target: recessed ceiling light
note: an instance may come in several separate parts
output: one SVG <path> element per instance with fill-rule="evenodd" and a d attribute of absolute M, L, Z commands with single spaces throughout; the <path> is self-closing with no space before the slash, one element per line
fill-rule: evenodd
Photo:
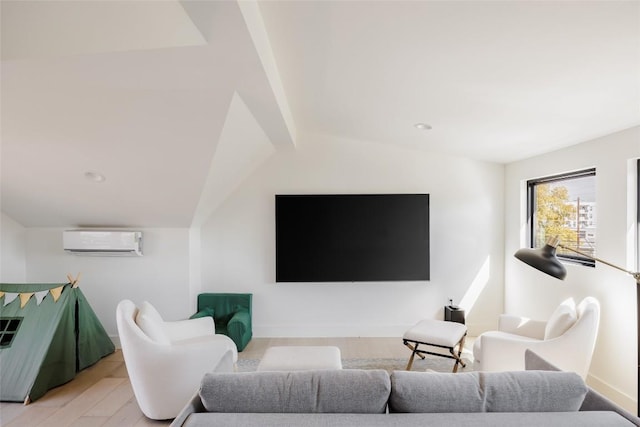
<path fill-rule="evenodd" d="M 84 173 L 85 178 L 91 181 L 96 182 L 98 183 L 103 182 L 106 180 L 105 176 L 99 173 L 95 172 L 85 172 L 85 175 Z"/>
<path fill-rule="evenodd" d="M 415 126 L 414 127 L 421 130 L 431 130 L 432 128 L 433 127 L 425 123 L 417 123 L 413 125 Z"/>

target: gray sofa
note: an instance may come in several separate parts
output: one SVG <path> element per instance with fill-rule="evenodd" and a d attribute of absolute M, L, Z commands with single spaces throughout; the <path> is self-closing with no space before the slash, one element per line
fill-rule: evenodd
<path fill-rule="evenodd" d="M 205 375 L 199 392 L 170 425 L 191 427 L 212 426 L 404 426 L 411 424 L 426 426 L 494 426 L 501 425 L 536 426 L 640 426 L 640 420 L 587 387 L 581 377 L 574 373 L 560 372 L 532 353 L 527 353 L 527 371 L 515 372 L 474 372 L 453 374 L 394 371 L 390 376 L 385 370 L 341 370 L 239 373 L 213 373 Z"/>

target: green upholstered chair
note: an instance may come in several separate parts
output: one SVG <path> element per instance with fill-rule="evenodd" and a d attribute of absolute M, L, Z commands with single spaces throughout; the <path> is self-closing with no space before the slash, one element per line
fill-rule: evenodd
<path fill-rule="evenodd" d="M 238 351 L 242 351 L 246 346 L 252 337 L 252 294 L 228 293 L 203 293 L 198 295 L 197 302 L 197 312 L 191 317 L 213 316 L 215 324 L 215 330 L 216 334 L 223 334 L 229 336 L 236 344 Z"/>

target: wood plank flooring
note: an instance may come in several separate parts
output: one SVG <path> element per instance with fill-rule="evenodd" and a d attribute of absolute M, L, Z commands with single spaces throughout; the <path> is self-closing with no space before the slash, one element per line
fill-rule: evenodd
<path fill-rule="evenodd" d="M 171 421 L 155 421 L 146 418 L 139 409 L 131 388 L 121 351 L 117 350 L 114 354 L 107 356 L 93 366 L 79 373 L 73 380 L 66 384 L 51 390 L 42 398 L 26 406 L 19 403 L 0 402 L 0 427 L 116 427 L 167 426 Z M 240 359 L 260 359 L 268 347 L 280 345 L 332 345 L 340 348 L 343 359 L 360 358 L 408 358 L 410 353 L 397 336 L 392 338 L 254 338 L 239 356 Z M 465 352 L 472 348 L 472 340 L 466 340 Z"/>

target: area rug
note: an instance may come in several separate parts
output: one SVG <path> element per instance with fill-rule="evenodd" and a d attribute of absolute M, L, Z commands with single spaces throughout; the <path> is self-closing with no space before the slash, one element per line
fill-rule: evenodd
<path fill-rule="evenodd" d="M 365 358 L 361 359 L 342 359 L 343 369 L 383 369 L 390 372 L 396 370 L 405 370 L 409 358 Z M 454 360 L 446 358 L 431 356 L 427 356 L 424 360 L 417 358 L 413 361 L 412 371 L 422 371 L 451 372 L 454 364 Z M 259 363 L 259 359 L 241 359 L 237 361 L 238 372 L 250 372 L 255 371 Z M 464 368 L 459 367 L 458 372 L 468 372 L 473 371 L 473 362 L 463 357 L 466 367 Z"/>

